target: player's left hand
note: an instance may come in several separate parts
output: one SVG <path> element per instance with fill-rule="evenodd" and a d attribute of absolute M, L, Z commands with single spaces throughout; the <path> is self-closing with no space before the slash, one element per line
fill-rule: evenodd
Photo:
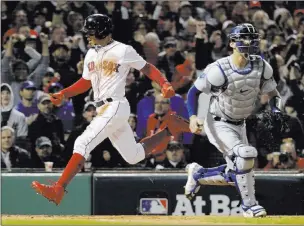
<path fill-rule="evenodd" d="M 174 96 L 175 94 L 175 92 L 172 86 L 168 81 L 167 83 L 163 84 L 161 91 L 164 98 L 170 98 Z"/>

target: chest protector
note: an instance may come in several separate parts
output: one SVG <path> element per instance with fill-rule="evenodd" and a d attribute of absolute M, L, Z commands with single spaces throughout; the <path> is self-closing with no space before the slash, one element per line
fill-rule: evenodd
<path fill-rule="evenodd" d="M 220 59 L 215 62 L 220 68 L 225 78 L 225 85 L 217 89 L 213 89 L 212 92 L 213 96 L 211 100 L 210 111 L 211 114 L 230 120 L 241 120 L 246 118 L 252 113 L 256 106 L 257 99 L 260 92 L 261 80 L 263 79 L 264 65 L 263 60 L 259 59 L 251 62 L 251 70 L 243 72 L 232 69 L 228 56 L 224 58 Z"/>

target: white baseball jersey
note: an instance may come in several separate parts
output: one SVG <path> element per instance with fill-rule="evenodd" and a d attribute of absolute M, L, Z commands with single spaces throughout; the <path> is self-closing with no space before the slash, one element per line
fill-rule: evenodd
<path fill-rule="evenodd" d="M 91 80 L 93 90 L 94 94 L 94 100 L 99 101 L 108 98 L 122 98 L 125 96 L 125 92 L 126 78 L 129 72 L 130 68 L 134 68 L 140 70 L 146 65 L 146 61 L 135 51 L 133 47 L 116 41 L 113 42 L 104 47 L 91 48 L 88 52 L 85 57 L 84 64 L 84 68 L 82 77 L 87 80 Z"/>

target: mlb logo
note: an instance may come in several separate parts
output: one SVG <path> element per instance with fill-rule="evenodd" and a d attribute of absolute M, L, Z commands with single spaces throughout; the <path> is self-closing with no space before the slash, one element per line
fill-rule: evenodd
<path fill-rule="evenodd" d="M 143 214 L 152 214 L 167 215 L 168 213 L 168 200 L 165 198 L 141 198 L 140 201 L 140 213 Z"/>

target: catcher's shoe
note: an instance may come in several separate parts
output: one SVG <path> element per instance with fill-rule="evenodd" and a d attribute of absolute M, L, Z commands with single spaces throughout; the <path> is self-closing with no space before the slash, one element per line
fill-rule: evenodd
<path fill-rule="evenodd" d="M 178 134 L 176 133 L 188 132 L 190 133 L 191 132 L 189 128 L 189 121 L 180 116 L 173 113 L 172 112 L 166 120 L 167 125 L 170 132 L 173 135 Z"/>
<path fill-rule="evenodd" d="M 50 201 L 56 203 L 54 204 L 59 205 L 64 195 L 65 191 L 64 187 L 55 182 L 53 185 L 47 185 L 41 184 L 37 181 L 33 181 L 32 184 L 32 188 L 36 190 L 35 191 L 46 198 Z"/>
<path fill-rule="evenodd" d="M 265 208 L 261 206 L 256 204 L 257 205 L 250 206 L 250 207 L 243 205 L 242 204 L 243 215 L 244 217 L 251 218 L 265 217 L 267 214 Z"/>
<path fill-rule="evenodd" d="M 194 177 L 194 176 L 200 168 L 202 168 L 199 164 L 195 163 L 191 163 L 186 166 L 186 172 L 188 173 L 188 177 L 186 185 L 184 186 L 185 192 L 186 197 L 190 200 L 192 200 L 195 196 L 197 192 L 198 192 L 200 188 L 200 184 L 199 183 Z"/>

